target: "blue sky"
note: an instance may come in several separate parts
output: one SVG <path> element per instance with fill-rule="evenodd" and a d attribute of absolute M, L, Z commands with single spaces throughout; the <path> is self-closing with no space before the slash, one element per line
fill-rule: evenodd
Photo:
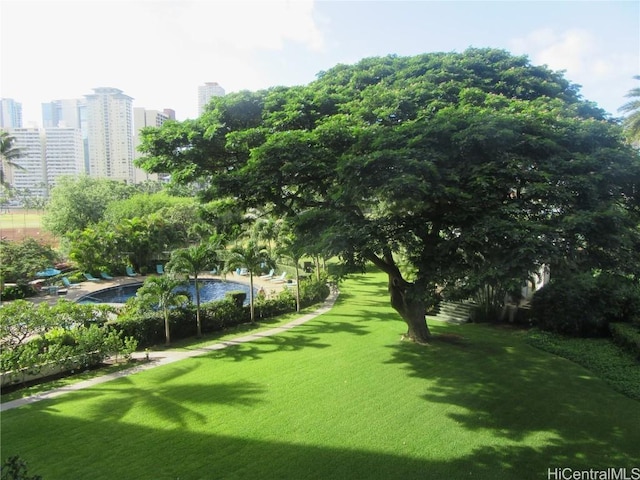
<path fill-rule="evenodd" d="M 134 98 L 134 106 L 152 109 L 175 108 L 179 120 L 197 116 L 197 86 L 207 81 L 218 81 L 228 92 L 309 83 L 318 73 L 340 63 L 354 63 L 363 58 L 390 54 L 407 55 L 438 51 L 463 51 L 468 47 L 493 47 L 528 56 L 533 64 L 545 64 L 555 70 L 564 70 L 567 79 L 582 86 L 581 93 L 615 116 L 625 94 L 640 83 L 631 77 L 640 74 L 640 1 L 387 1 L 303 0 L 275 1 L 221 0 L 171 1 L 141 0 L 93 0 L 71 1 L 0 0 L 0 95 L 23 102 L 24 120 L 40 123 L 40 103 L 56 99 L 79 98 L 100 86 L 117 87 Z"/>

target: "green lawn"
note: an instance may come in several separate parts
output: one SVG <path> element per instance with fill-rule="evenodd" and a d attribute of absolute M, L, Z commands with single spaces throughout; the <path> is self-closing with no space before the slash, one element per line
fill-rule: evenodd
<path fill-rule="evenodd" d="M 40 228 L 42 223 L 42 212 L 27 210 L 17 210 L 19 211 L 9 210 L 10 211 L 0 213 L 0 230 L 9 229 L 36 228 Z"/>
<path fill-rule="evenodd" d="M 547 468 L 572 467 L 580 470 L 639 466 L 640 403 L 618 393 L 576 364 L 526 345 L 522 333 L 481 325 L 452 326 L 432 323 L 432 331 L 441 336 L 428 347 L 399 342 L 405 327 L 388 305 L 383 276 L 372 274 L 352 279 L 342 287 L 342 295 L 332 311 L 286 333 L 162 367 L 1 414 L 2 459 L 18 453 L 28 464 L 30 473 L 43 475 L 44 480 L 65 479 L 396 479 L 547 479 Z"/>

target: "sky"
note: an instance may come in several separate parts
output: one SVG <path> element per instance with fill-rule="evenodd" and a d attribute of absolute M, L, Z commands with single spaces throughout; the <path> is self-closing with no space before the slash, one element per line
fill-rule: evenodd
<path fill-rule="evenodd" d="M 31 122 L 41 125 L 41 103 L 59 99 L 82 98 L 98 87 L 116 87 L 133 98 L 133 106 L 155 110 L 174 109 L 178 120 L 197 117 L 197 87 L 207 82 L 218 82 L 227 92 L 306 84 L 337 64 L 354 64 L 363 58 L 389 55 L 408 56 L 431 52 L 461 52 L 470 47 L 504 49 L 516 55 L 527 55 L 533 65 L 546 65 L 553 70 L 563 71 L 570 82 L 581 85 L 581 95 L 617 117 L 618 108 L 628 100 L 624 96 L 640 82 L 632 78 L 640 73 L 640 1 L 521 1 L 281 0 L 176 0 L 92 0 L 70 1 L 46 0 L 0 0 L 0 96 L 22 102 L 25 127 Z"/>

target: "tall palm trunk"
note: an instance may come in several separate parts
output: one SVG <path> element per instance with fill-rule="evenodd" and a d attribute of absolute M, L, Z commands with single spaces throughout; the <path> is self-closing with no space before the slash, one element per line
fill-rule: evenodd
<path fill-rule="evenodd" d="M 201 315 L 200 302 L 201 301 L 200 297 L 200 293 L 197 273 L 195 273 L 194 278 L 195 287 L 196 295 L 196 310 L 197 332 L 197 336 L 198 338 L 202 337 Z"/>

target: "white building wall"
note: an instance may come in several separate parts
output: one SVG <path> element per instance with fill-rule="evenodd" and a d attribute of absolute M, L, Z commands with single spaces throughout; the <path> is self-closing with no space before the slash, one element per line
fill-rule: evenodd
<path fill-rule="evenodd" d="M 89 162 L 89 176 L 134 182 L 134 171 L 133 160 L 134 156 L 132 114 L 132 98 L 123 94 L 121 90 L 113 88 L 95 88 L 94 94 L 86 95 L 87 103 L 87 115 Z"/>
<path fill-rule="evenodd" d="M 75 128 L 58 127 L 45 129 L 46 139 L 45 155 L 46 161 L 46 170 L 47 182 L 50 188 L 55 186 L 57 179 L 62 176 L 75 176 L 84 173 L 84 144 L 81 131 Z"/>
<path fill-rule="evenodd" d="M 16 159 L 12 161 L 23 169 L 12 169 L 12 187 L 21 190 L 27 190 L 34 196 L 47 197 L 47 185 L 45 163 L 45 138 L 43 130 L 36 128 L 17 128 L 11 130 L 11 134 L 15 139 L 14 146 L 20 149 L 21 155 Z"/>
<path fill-rule="evenodd" d="M 208 82 L 198 87 L 198 115 L 200 116 L 204 111 L 207 104 L 208 104 L 212 97 L 225 95 L 225 90 L 216 82 Z"/>

